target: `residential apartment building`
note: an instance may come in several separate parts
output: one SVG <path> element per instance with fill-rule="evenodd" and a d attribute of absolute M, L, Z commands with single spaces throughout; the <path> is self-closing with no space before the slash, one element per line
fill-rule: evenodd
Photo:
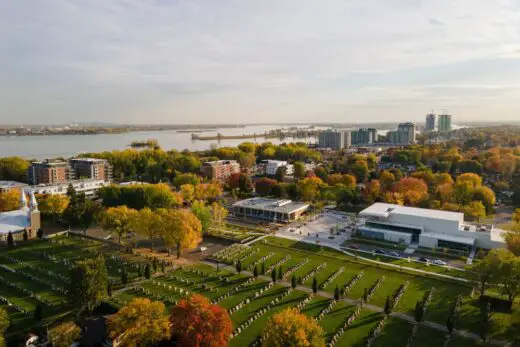
<path fill-rule="evenodd" d="M 275 176 L 277 171 L 279 167 L 285 167 L 286 169 L 285 175 L 292 175 L 294 172 L 294 166 L 286 161 L 274 160 L 267 160 L 266 163 L 266 175 L 271 176 Z"/>
<path fill-rule="evenodd" d="M 440 116 L 439 114 L 438 127 L 438 131 L 441 132 L 448 132 L 452 130 L 452 116 L 447 114 L 441 114 Z"/>
<path fill-rule="evenodd" d="M 354 145 L 367 145 L 376 143 L 378 139 L 377 138 L 377 130 L 374 128 L 359 128 L 361 129 L 352 130 L 351 133 L 351 144 Z"/>
<path fill-rule="evenodd" d="M 86 197 L 92 197 L 96 195 L 98 190 L 110 184 L 107 180 L 95 180 L 88 179 L 84 180 L 74 180 L 63 183 L 51 184 L 41 184 L 29 187 L 34 194 L 53 195 L 66 195 L 69 185 L 73 186 L 77 193 L 84 193 Z"/>
<path fill-rule="evenodd" d="M 435 131 L 436 123 L 436 115 L 432 113 L 431 114 L 427 114 L 426 116 L 425 131 Z"/>
<path fill-rule="evenodd" d="M 28 170 L 28 180 L 29 184 L 33 185 L 44 184 L 53 184 L 66 183 L 70 180 L 74 178 L 74 172 L 72 171 L 69 163 L 65 161 L 54 161 L 46 160 L 44 161 L 31 163 L 31 165 Z"/>
<path fill-rule="evenodd" d="M 349 148 L 351 145 L 352 139 L 351 135 L 351 131 L 347 130 L 336 130 L 330 129 L 332 130 L 323 131 L 319 133 L 318 142 L 320 147 L 329 148 L 336 150 L 339 150 L 345 148 Z"/>
<path fill-rule="evenodd" d="M 408 123 L 399 123 L 397 131 L 389 131 L 387 135 L 388 141 L 392 144 L 404 145 L 408 145 L 416 141 L 416 134 L 415 127 L 414 123 L 406 122 Z"/>
<path fill-rule="evenodd" d="M 112 177 L 112 168 L 107 159 L 87 158 L 74 158 L 69 160 L 70 166 L 74 173 L 75 178 L 81 179 L 100 180 L 107 181 L 111 181 Z"/>
<path fill-rule="evenodd" d="M 204 162 L 201 166 L 200 170 L 202 175 L 209 179 L 213 179 L 221 181 L 226 181 L 232 174 L 236 173 L 240 173 L 240 164 L 235 160 L 217 160 L 219 161 Z"/>

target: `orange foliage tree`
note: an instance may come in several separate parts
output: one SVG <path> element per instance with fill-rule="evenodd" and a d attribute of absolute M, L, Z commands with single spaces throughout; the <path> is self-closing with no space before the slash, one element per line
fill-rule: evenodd
<path fill-rule="evenodd" d="M 203 296 L 195 294 L 189 298 L 181 301 L 172 309 L 170 320 L 172 337 L 177 340 L 179 346 L 192 347 L 223 347 L 227 346 L 233 327 L 232 322 L 227 311 L 219 305 L 211 304 L 209 300 Z"/>
<path fill-rule="evenodd" d="M 323 337 L 323 330 L 316 321 L 299 312 L 298 309 L 288 308 L 276 314 L 266 323 L 262 337 L 262 347 L 269 347 L 287 346 L 292 347 L 305 347 L 309 346 L 316 347 L 324 347 L 325 343 Z"/>
<path fill-rule="evenodd" d="M 402 195 L 405 204 L 412 206 L 416 206 L 419 202 L 428 198 L 428 187 L 425 182 L 421 179 L 411 177 L 407 177 L 402 179 L 396 184 L 395 189 L 396 192 Z"/>

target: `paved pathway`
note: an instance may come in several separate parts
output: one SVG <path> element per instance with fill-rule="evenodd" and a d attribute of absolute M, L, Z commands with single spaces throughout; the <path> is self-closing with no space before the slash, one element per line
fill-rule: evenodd
<path fill-rule="evenodd" d="M 480 336 L 469 331 L 455 329 L 452 333 L 474 340 L 481 340 Z M 419 324 L 444 332 L 442 333 L 447 333 L 447 329 L 444 325 L 429 321 L 423 321 Z M 398 312 L 392 312 L 390 316 L 405 320 L 413 324 L 416 324 L 415 318 L 404 313 Z M 364 308 L 374 312 L 382 312 L 385 310 L 381 307 L 370 304 L 364 304 Z M 511 345 L 510 343 L 498 340 L 492 339 L 488 341 L 488 343 L 499 346 L 507 347 Z M 348 298 L 343 298 L 342 301 L 352 305 L 358 305 L 361 301 Z M 297 285 L 296 289 L 308 293 L 312 293 L 312 289 L 306 286 Z M 219 269 L 227 269 L 236 272 L 236 269 L 230 265 L 219 263 Z M 333 298 L 332 294 L 324 291 L 318 290 L 317 295 L 328 298 Z M 276 283 L 289 287 L 291 286 L 290 281 L 284 280 L 278 280 Z M 204 263 L 216 268 L 216 263 L 210 260 L 207 260 Z M 271 277 L 260 275 L 258 278 L 271 281 Z M 252 276 L 252 273 L 247 271 L 242 271 L 242 273 Z"/>

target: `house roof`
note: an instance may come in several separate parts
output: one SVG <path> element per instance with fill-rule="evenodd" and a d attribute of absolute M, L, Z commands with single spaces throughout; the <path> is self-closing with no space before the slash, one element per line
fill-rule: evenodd
<path fill-rule="evenodd" d="M 458 221 L 456 222 L 463 220 L 463 213 L 446 211 L 420 208 L 409 207 L 393 204 L 379 203 L 375 203 L 359 213 L 360 216 L 367 217 L 373 216 L 386 218 L 390 216 L 390 214 L 414 216 L 447 220 Z"/>

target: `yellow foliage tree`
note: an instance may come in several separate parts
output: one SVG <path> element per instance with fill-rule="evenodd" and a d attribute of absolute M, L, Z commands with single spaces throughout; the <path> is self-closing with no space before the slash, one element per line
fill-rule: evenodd
<path fill-rule="evenodd" d="M 126 235 L 133 230 L 138 212 L 137 210 L 131 209 L 126 206 L 118 206 L 109 208 L 102 213 L 99 223 L 101 227 L 107 230 L 114 232 L 118 235 L 118 242 L 121 243 L 121 238 Z"/>
<path fill-rule="evenodd" d="M 220 204 L 216 202 L 215 202 L 210 206 L 211 214 L 211 219 L 213 227 L 215 227 L 219 232 L 228 214 L 228 210 L 225 208 Z"/>
<path fill-rule="evenodd" d="M 148 208 L 144 208 L 136 213 L 131 213 L 132 221 L 131 229 L 140 235 L 147 237 L 150 241 L 151 244 L 150 247 L 153 252 L 153 244 L 154 238 L 158 238 L 159 234 L 161 219 L 161 215 L 152 211 Z"/>
<path fill-rule="evenodd" d="M 62 215 L 69 203 L 69 198 L 64 195 L 38 195 L 37 197 L 38 203 L 38 207 L 42 214 L 52 216 L 55 222 L 61 214 Z"/>
<path fill-rule="evenodd" d="M 473 188 L 476 187 L 480 186 L 482 183 L 482 179 L 478 174 L 472 173 L 466 173 L 459 175 L 457 178 L 457 183 L 462 182 L 470 182 Z"/>
<path fill-rule="evenodd" d="M 195 187 L 191 184 L 183 184 L 180 188 L 180 193 L 184 200 L 185 201 L 189 204 L 191 204 L 193 201 L 195 197 Z"/>
<path fill-rule="evenodd" d="M 159 342 L 170 338 L 170 326 L 168 316 L 166 315 L 164 302 L 158 301 L 152 301 L 146 298 L 134 298 L 128 305 L 123 307 L 114 315 L 109 319 L 108 326 L 109 336 L 113 339 L 120 337 L 121 346 L 132 347 L 154 345 Z"/>
<path fill-rule="evenodd" d="M 59 325 L 49 330 L 49 340 L 54 347 L 67 347 L 71 346 L 74 342 L 80 338 L 81 331 L 79 327 L 73 322 L 67 322 Z"/>
<path fill-rule="evenodd" d="M 301 313 L 296 309 L 288 308 L 276 314 L 266 323 L 262 337 L 262 347 L 324 347 L 323 329 L 319 326 L 317 322 Z"/>
<path fill-rule="evenodd" d="M 21 193 L 17 190 L 13 189 L 3 193 L 0 193 L 0 212 L 4 212 L 11 211 L 18 209 L 20 205 L 20 201 Z"/>
<path fill-rule="evenodd" d="M 202 241 L 202 226 L 199 219 L 190 211 L 185 209 L 160 209 L 156 212 L 161 215 L 161 224 L 159 232 L 168 248 L 176 247 L 177 251 L 177 258 L 179 258 L 183 249 L 196 247 L 195 246 Z"/>

